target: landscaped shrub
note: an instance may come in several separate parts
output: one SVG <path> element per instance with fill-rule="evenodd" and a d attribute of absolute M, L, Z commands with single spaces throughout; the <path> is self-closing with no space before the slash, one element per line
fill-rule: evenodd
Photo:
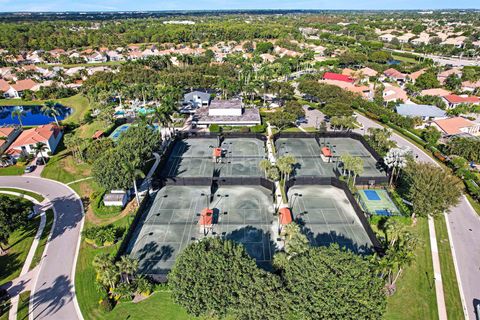
<path fill-rule="evenodd" d="M 266 130 L 266 126 L 264 124 L 260 124 L 255 126 L 254 126 L 250 128 L 250 131 L 253 133 L 264 133 Z"/>
<path fill-rule="evenodd" d="M 85 237 L 85 241 L 88 243 L 93 244 L 97 246 L 107 246 L 112 245 L 115 241 L 117 230 L 113 225 L 109 225 L 105 226 L 96 226 L 88 228 L 82 232 Z"/>
<path fill-rule="evenodd" d="M 209 131 L 213 133 L 217 133 L 221 132 L 221 129 L 219 125 L 215 124 L 211 124 L 209 127 Z"/>
<path fill-rule="evenodd" d="M 100 300 L 99 301 L 99 305 L 101 310 L 105 312 L 110 312 L 113 308 L 114 307 L 113 303 L 109 297 L 107 295 Z"/>

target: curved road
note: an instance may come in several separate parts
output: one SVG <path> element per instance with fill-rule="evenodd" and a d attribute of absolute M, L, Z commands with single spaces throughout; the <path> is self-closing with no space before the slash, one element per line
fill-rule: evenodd
<path fill-rule="evenodd" d="M 460 290 L 462 290 L 466 305 L 468 318 L 475 319 L 475 315 L 474 306 L 480 303 L 480 218 L 468 201 L 463 195 L 458 205 L 452 208 L 446 216 L 448 225 L 450 229 L 451 240 L 451 244 L 454 248 L 455 256 L 459 271 L 460 278 L 459 283 Z M 432 163 L 438 165 L 432 158 L 413 144 L 394 132 L 391 139 L 396 142 L 398 146 L 409 146 L 417 156 L 419 161 Z M 369 127 L 383 128 L 382 126 L 364 116 L 357 114 L 357 120 L 364 125 L 365 131 L 355 130 L 359 133 L 364 134 Z"/>
<path fill-rule="evenodd" d="M 84 220 L 84 212 L 82 203 L 79 197 L 72 189 L 61 183 L 51 180 L 33 177 L 8 176 L 10 177 L 0 177 L 0 186 L 25 189 L 38 193 L 49 199 L 53 206 L 55 214 L 53 230 L 41 261 L 38 278 L 33 280 L 30 310 L 30 319 L 82 319 L 76 298 L 74 287 L 75 268 L 79 245 L 80 236 Z"/>

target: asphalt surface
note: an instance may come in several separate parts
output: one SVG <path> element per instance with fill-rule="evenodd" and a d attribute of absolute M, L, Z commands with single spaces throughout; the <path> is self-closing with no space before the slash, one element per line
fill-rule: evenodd
<path fill-rule="evenodd" d="M 26 189 L 41 194 L 50 200 L 53 205 L 55 216 L 55 222 L 52 234 L 41 262 L 37 280 L 33 285 L 30 309 L 31 310 L 30 319 L 82 319 L 78 309 L 74 288 L 74 278 L 76 258 L 83 220 L 83 207 L 79 196 L 65 185 L 54 181 L 40 178 L 30 177 L 0 177 L 0 186 Z"/>
<path fill-rule="evenodd" d="M 480 304 L 480 218 L 467 200 L 465 196 L 462 196 L 460 203 L 447 214 L 447 222 L 450 228 L 452 243 L 455 253 L 460 276 L 460 281 L 468 311 L 468 315 L 470 319 L 476 319 L 474 308 L 477 304 Z M 413 144 L 406 140 L 402 137 L 394 133 L 391 139 L 396 142 L 398 146 L 407 146 L 411 148 L 419 161 L 427 162 L 437 164 L 433 159 Z M 357 115 L 357 121 L 364 125 L 365 130 L 356 129 L 357 132 L 363 134 L 370 127 L 377 127 L 382 128 L 379 124 L 361 115 Z"/>
<path fill-rule="evenodd" d="M 457 57 L 448 57 L 429 54 L 423 54 L 415 52 L 400 50 L 389 50 L 389 51 L 405 53 L 411 54 L 419 56 L 424 56 L 427 58 L 431 59 L 438 64 L 443 65 L 449 65 L 457 67 L 470 66 L 477 66 L 480 64 L 480 60 L 478 58 L 474 59 L 469 59 Z"/>

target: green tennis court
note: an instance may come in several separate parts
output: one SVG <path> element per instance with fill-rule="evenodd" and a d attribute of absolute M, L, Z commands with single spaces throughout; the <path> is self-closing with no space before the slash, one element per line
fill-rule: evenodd
<path fill-rule="evenodd" d="M 259 265 L 268 267 L 276 248 L 271 236 L 271 227 L 274 213 L 271 191 L 260 186 L 221 186 L 212 194 L 209 186 L 164 186 L 150 202 L 137 227 L 127 249 L 131 256 L 139 260 L 139 272 L 146 275 L 164 275 L 170 271 L 178 254 L 191 242 L 205 237 L 204 229 L 198 224 L 200 212 L 207 207 L 213 209 L 215 224 L 208 236 L 218 236 L 235 241 L 244 245 L 251 257 L 255 259 Z"/>
<path fill-rule="evenodd" d="M 307 185 L 291 187 L 288 192 L 289 203 L 295 220 L 301 225 L 311 244 L 317 246 L 327 246 L 333 243 L 337 243 L 341 246 L 359 253 L 368 253 L 372 251 L 372 243 L 366 231 L 363 227 L 346 195 L 341 189 L 331 186 Z"/>
<path fill-rule="evenodd" d="M 372 215 L 380 215 L 384 216 L 399 215 L 400 212 L 389 196 L 387 191 L 383 189 L 373 189 L 369 190 L 358 190 L 358 200 L 364 211 Z"/>

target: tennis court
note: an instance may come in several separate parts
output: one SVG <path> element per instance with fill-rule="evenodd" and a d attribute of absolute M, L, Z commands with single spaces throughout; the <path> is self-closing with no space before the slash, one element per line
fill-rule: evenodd
<path fill-rule="evenodd" d="M 220 236 L 243 244 L 250 255 L 257 260 L 258 264 L 268 266 L 275 250 L 275 245 L 270 236 L 273 213 L 273 205 L 271 191 L 260 186 L 221 186 L 212 194 L 209 186 L 164 186 L 157 194 L 150 204 L 136 230 L 127 250 L 132 257 L 139 259 L 139 270 L 141 274 L 159 275 L 168 273 L 172 267 L 179 252 L 191 242 L 204 237 L 204 230 L 198 223 L 200 212 L 208 205 L 214 212 L 214 226 L 209 235 Z"/>
<path fill-rule="evenodd" d="M 264 177 L 264 172 L 260 169 L 259 164 L 261 160 L 266 158 L 265 145 L 264 141 L 253 138 L 225 138 L 221 145 L 224 156 L 220 163 L 215 163 L 215 169 L 219 177 Z"/>
<path fill-rule="evenodd" d="M 380 215 L 385 216 L 398 215 L 401 213 L 389 196 L 387 191 L 382 189 L 374 189 L 370 190 L 358 190 L 358 198 L 361 205 L 364 211 L 372 215 Z"/>
<path fill-rule="evenodd" d="M 306 186 L 295 186 L 288 190 L 289 203 L 296 221 L 303 226 L 304 231 L 312 245 L 319 246 L 325 246 L 336 243 L 353 251 L 360 253 L 370 253 L 373 249 L 372 243 L 343 190 L 330 186 Z"/>
<path fill-rule="evenodd" d="M 377 162 L 365 147 L 359 141 L 349 138 L 320 138 L 318 144 L 315 138 L 279 138 L 276 142 L 276 146 L 279 156 L 290 154 L 294 156 L 298 162 L 293 175 L 298 177 L 303 176 L 335 176 L 334 171 L 337 165 L 337 161 L 342 155 L 347 154 L 363 158 L 364 163 L 364 171 L 361 176 L 377 177 L 386 175 L 377 167 Z M 324 162 L 321 157 L 321 148 L 325 146 L 329 147 L 333 154 L 332 162 Z"/>

